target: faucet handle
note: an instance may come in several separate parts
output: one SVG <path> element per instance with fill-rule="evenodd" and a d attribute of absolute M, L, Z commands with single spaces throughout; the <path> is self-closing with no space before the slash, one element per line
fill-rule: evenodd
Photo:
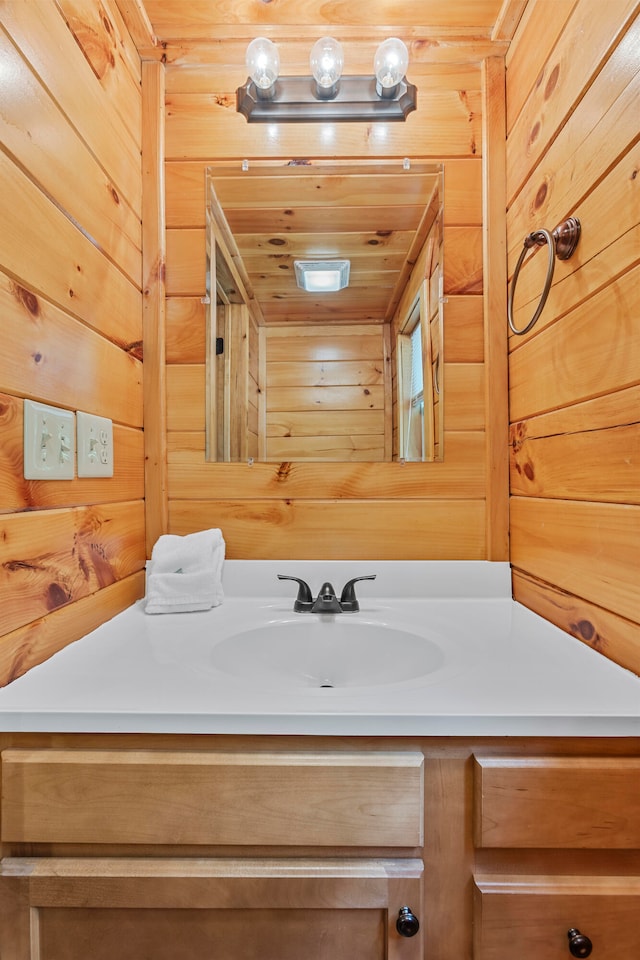
<path fill-rule="evenodd" d="M 344 612 L 357 612 L 359 609 L 359 603 L 356 597 L 354 585 L 357 582 L 363 580 L 372 580 L 376 579 L 376 574 L 358 577 L 350 580 L 344 585 L 341 596 L 340 603 Z"/>
<path fill-rule="evenodd" d="M 311 611 L 313 604 L 313 597 L 309 585 L 303 580 L 297 577 L 278 574 L 277 578 L 281 580 L 291 580 L 297 582 L 299 586 L 297 597 L 294 603 L 294 612 L 307 612 Z"/>

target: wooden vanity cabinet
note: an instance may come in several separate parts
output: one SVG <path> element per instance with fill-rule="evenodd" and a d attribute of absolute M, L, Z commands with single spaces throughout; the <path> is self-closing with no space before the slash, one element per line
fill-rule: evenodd
<path fill-rule="evenodd" d="M 3 960 L 197 960 L 210 956 L 233 960 L 509 960 L 561 960 L 572 957 L 567 932 L 575 928 L 591 939 L 593 960 L 621 960 L 640 955 L 640 741 L 628 739 L 433 738 L 0 734 L 1 777 L 0 956 Z M 402 936 L 395 925 L 404 906 L 420 921 L 415 936 Z"/>
<path fill-rule="evenodd" d="M 210 956 L 227 960 L 359 958 L 365 960 L 420 960 L 423 956 L 422 931 L 402 936 L 396 924 L 402 910 L 401 933 L 413 933 L 412 918 L 423 901 L 422 836 L 423 824 L 423 756 L 417 751 L 281 751 L 249 752 L 8 748 L 2 751 L 2 843 L 13 852 L 2 859 L 0 955 L 5 960 L 139 960 L 143 957 L 188 960 Z M 35 848 L 41 855 L 18 855 Z"/>
<path fill-rule="evenodd" d="M 640 956 L 640 881 L 637 852 L 640 848 L 640 760 L 636 757 L 496 757 L 476 755 L 474 762 L 474 839 L 480 863 L 491 864 L 492 870 L 477 869 L 474 876 L 474 960 L 504 960 L 512 955 L 522 960 L 558 960 L 575 956 L 604 960 Z M 501 862 L 507 872 L 499 873 Z"/>

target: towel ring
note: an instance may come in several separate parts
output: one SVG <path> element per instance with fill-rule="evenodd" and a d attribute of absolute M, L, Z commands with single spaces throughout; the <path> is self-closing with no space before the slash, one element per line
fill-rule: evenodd
<path fill-rule="evenodd" d="M 507 308 L 508 324 L 513 333 L 517 335 L 522 335 L 528 332 L 534 326 L 542 312 L 546 303 L 553 279 L 555 259 L 565 260 L 570 258 L 575 250 L 581 233 L 581 224 L 577 218 L 571 217 L 561 223 L 551 233 L 544 228 L 530 233 L 525 237 L 524 244 L 515 268 L 509 292 Z M 534 246 L 543 246 L 546 242 L 548 246 L 548 267 L 543 291 L 536 309 L 532 317 L 526 326 L 520 329 L 516 328 L 513 319 L 513 304 L 518 276 L 523 262 L 529 250 Z"/>

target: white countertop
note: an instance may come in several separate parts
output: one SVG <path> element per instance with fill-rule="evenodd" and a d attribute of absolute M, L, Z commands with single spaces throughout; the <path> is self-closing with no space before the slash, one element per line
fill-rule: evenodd
<path fill-rule="evenodd" d="M 208 612 L 148 616 L 142 600 L 0 691 L 0 729 L 6 731 L 157 733 L 220 733 L 403 736 L 640 736 L 640 679 L 510 599 L 508 565 L 478 562 L 226 561 L 224 577 L 225 601 Z M 338 590 L 349 577 L 376 572 L 377 581 L 358 584 L 361 613 L 339 615 L 386 623 L 406 630 L 419 621 L 447 646 L 447 666 L 432 675 L 361 687 L 357 681 L 330 689 L 274 686 L 269 681 L 243 680 L 241 662 L 231 675 L 214 668 L 209 653 L 220 639 L 248 625 L 291 618 L 296 584 L 276 580 L 277 572 L 304 577 L 315 593 L 324 579 L 332 580 Z"/>

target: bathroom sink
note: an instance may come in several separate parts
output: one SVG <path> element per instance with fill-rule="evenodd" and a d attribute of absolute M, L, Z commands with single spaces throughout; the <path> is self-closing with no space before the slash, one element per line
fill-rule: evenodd
<path fill-rule="evenodd" d="M 294 619 L 284 619 L 235 633 L 224 638 L 212 648 L 210 664 L 214 669 L 241 679 L 244 683 L 257 684 L 262 688 L 346 688 L 378 686 L 404 682 L 440 671 L 447 663 L 443 645 L 423 635 L 350 615 L 320 616 L 301 614 Z"/>

